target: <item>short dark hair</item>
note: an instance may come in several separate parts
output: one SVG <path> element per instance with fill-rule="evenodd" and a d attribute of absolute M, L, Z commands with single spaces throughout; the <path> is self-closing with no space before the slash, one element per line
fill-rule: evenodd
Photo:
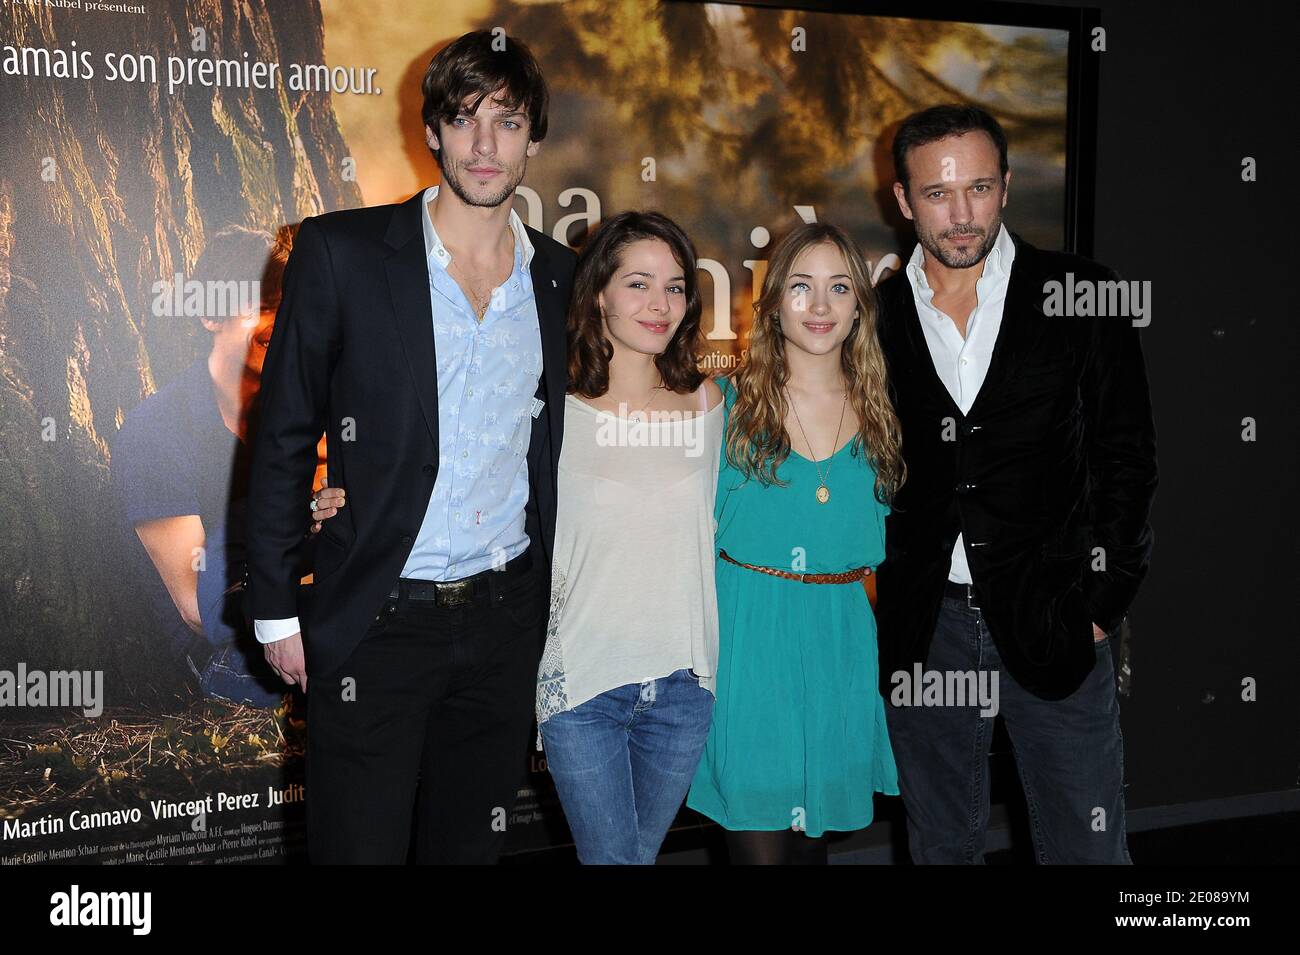
<path fill-rule="evenodd" d="M 282 295 L 283 276 L 291 244 L 287 229 L 283 229 L 275 236 L 265 231 L 237 224 L 224 227 L 208 239 L 192 270 L 192 278 L 207 287 L 210 283 L 257 282 L 261 309 L 273 310 L 279 306 Z M 236 316 L 231 315 L 206 315 L 202 317 L 219 320 Z"/>
<path fill-rule="evenodd" d="M 1006 134 L 996 119 L 985 110 L 974 106 L 954 104 L 942 104 L 911 114 L 902 121 L 894 137 L 892 151 L 896 177 L 906 193 L 910 186 L 909 176 L 906 164 L 906 154 L 912 149 L 952 136 L 956 136 L 975 131 L 983 131 L 990 136 L 999 154 L 1000 176 L 1004 180 L 1009 169 Z"/>
<path fill-rule="evenodd" d="M 699 337 L 702 308 L 695 247 L 683 229 L 667 216 L 655 211 L 623 211 L 602 222 L 585 243 L 576 266 L 568 316 L 569 370 L 569 392 L 597 398 L 607 393 L 612 346 L 605 337 L 598 297 L 613 277 L 625 247 L 642 239 L 659 239 L 666 243 L 683 272 L 686 297 L 685 314 L 666 350 L 654 359 L 666 387 L 677 393 L 693 393 L 707 375 L 699 367 Z"/>
<path fill-rule="evenodd" d="M 476 97 L 467 109 L 476 112 L 485 97 L 504 88 L 502 98 L 507 109 L 519 109 L 528 116 L 530 141 L 539 142 L 546 136 L 549 92 L 539 64 L 522 41 L 486 29 L 462 35 L 434 55 L 426 70 L 421 85 L 423 97 L 422 117 L 424 124 L 438 132 L 438 121 L 451 122 L 459 113 L 467 96 Z"/>

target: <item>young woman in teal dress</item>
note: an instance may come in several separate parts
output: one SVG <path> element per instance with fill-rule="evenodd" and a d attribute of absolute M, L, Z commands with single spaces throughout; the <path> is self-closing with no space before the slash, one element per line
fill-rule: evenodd
<path fill-rule="evenodd" d="M 884 556 L 884 521 L 890 499 L 904 479 L 898 423 L 888 396 L 884 361 L 875 335 L 876 305 L 866 263 L 848 235 L 831 224 L 802 224 L 773 249 L 744 362 L 723 384 L 726 424 L 716 503 L 716 575 L 720 641 L 713 723 L 686 804 L 724 827 L 732 863 L 826 863 L 825 832 L 861 829 L 872 821 L 873 793 L 898 794 L 897 776 L 879 689 L 875 622 L 864 582 Z"/>

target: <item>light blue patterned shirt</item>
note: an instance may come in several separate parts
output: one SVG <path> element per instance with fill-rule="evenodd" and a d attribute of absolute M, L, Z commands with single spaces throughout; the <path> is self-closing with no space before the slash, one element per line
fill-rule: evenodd
<path fill-rule="evenodd" d="M 509 222 L 515 237 L 515 264 L 509 279 L 494 291 L 482 322 L 478 321 L 464 292 L 447 270 L 452 262 L 431 221 L 428 204 L 440 187 L 426 189 L 421 205 L 430 287 L 438 389 L 439 469 L 422 525 L 401 576 L 432 580 L 457 580 L 501 564 L 524 552 L 530 543 L 524 528 L 525 507 L 529 494 L 527 460 L 535 394 L 542 368 L 540 329 L 529 266 L 534 250 L 518 214 L 512 209 Z"/>

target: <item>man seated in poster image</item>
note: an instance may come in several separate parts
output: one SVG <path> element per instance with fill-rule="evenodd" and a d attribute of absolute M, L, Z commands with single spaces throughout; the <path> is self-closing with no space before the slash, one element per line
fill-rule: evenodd
<path fill-rule="evenodd" d="M 128 414 L 112 443 L 112 479 L 125 522 L 138 539 L 139 581 L 168 637 L 170 656 L 205 696 L 260 707 L 280 705 L 286 689 L 267 664 L 242 610 L 245 570 L 245 520 L 251 415 L 260 384 L 261 367 L 273 325 L 288 248 L 267 233 L 234 225 L 218 232 L 207 243 L 183 289 L 204 291 L 202 296 L 180 297 L 196 307 L 182 309 L 188 317 L 203 300 L 201 322 L 211 339 L 204 355 Z"/>
<path fill-rule="evenodd" d="M 1060 313 L 1049 299 L 1053 287 L 1091 287 L 1099 296 L 1120 280 L 1112 270 L 1079 256 L 1036 249 L 1002 223 L 1011 178 L 1005 133 L 995 118 L 974 106 L 938 106 L 905 118 L 894 137 L 895 197 L 904 216 L 914 224 L 918 242 L 906 267 L 878 285 L 883 315 L 879 325 L 908 475 L 886 523 L 886 559 L 877 572 L 880 679 L 907 817 L 912 859 L 920 863 L 982 863 L 989 812 L 989 751 L 996 712 L 1005 720 L 1029 806 L 1035 852 L 1039 863 L 1127 863 L 1121 728 L 1109 637 L 1117 631 L 1147 571 L 1152 541 L 1149 514 L 1157 482 L 1154 429 L 1138 326 L 1132 314 Z M 989 715 L 976 702 L 930 701 L 898 688 L 918 674 L 973 674 L 989 672 L 1000 702 Z"/>

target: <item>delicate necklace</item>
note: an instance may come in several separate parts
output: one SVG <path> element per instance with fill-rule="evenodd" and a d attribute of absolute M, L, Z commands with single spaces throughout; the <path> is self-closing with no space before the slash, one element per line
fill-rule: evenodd
<path fill-rule="evenodd" d="M 453 261 L 451 265 L 465 280 L 464 287 L 475 313 L 476 320 L 481 322 L 485 316 L 486 309 L 491 295 L 483 296 L 479 295 L 472 278 L 461 268 L 457 262 Z"/>
<path fill-rule="evenodd" d="M 802 435 L 814 456 L 813 462 L 818 472 L 820 483 L 816 491 L 816 499 L 822 504 L 829 502 L 830 494 L 826 482 L 833 462 L 828 458 L 825 475 L 823 475 L 820 464 L 815 458 L 815 453 L 799 418 L 793 398 L 787 386 L 786 391 Z M 845 391 L 839 423 L 833 445 L 833 449 L 838 447 L 838 440 L 847 403 L 847 391 Z"/>
<path fill-rule="evenodd" d="M 628 420 L 642 420 L 638 416 L 644 412 L 655 396 L 655 391 L 659 390 L 662 386 L 662 377 L 660 377 L 660 384 L 651 389 L 650 396 L 644 404 L 636 411 L 628 415 Z"/>
<path fill-rule="evenodd" d="M 464 288 L 475 312 L 476 321 L 481 323 L 485 317 L 486 311 L 490 301 L 491 293 L 479 294 L 472 276 L 453 258 L 450 264 L 465 280 Z M 506 231 L 508 232 L 510 228 L 507 224 Z M 512 251 L 513 249 L 513 237 L 512 239 Z"/>

